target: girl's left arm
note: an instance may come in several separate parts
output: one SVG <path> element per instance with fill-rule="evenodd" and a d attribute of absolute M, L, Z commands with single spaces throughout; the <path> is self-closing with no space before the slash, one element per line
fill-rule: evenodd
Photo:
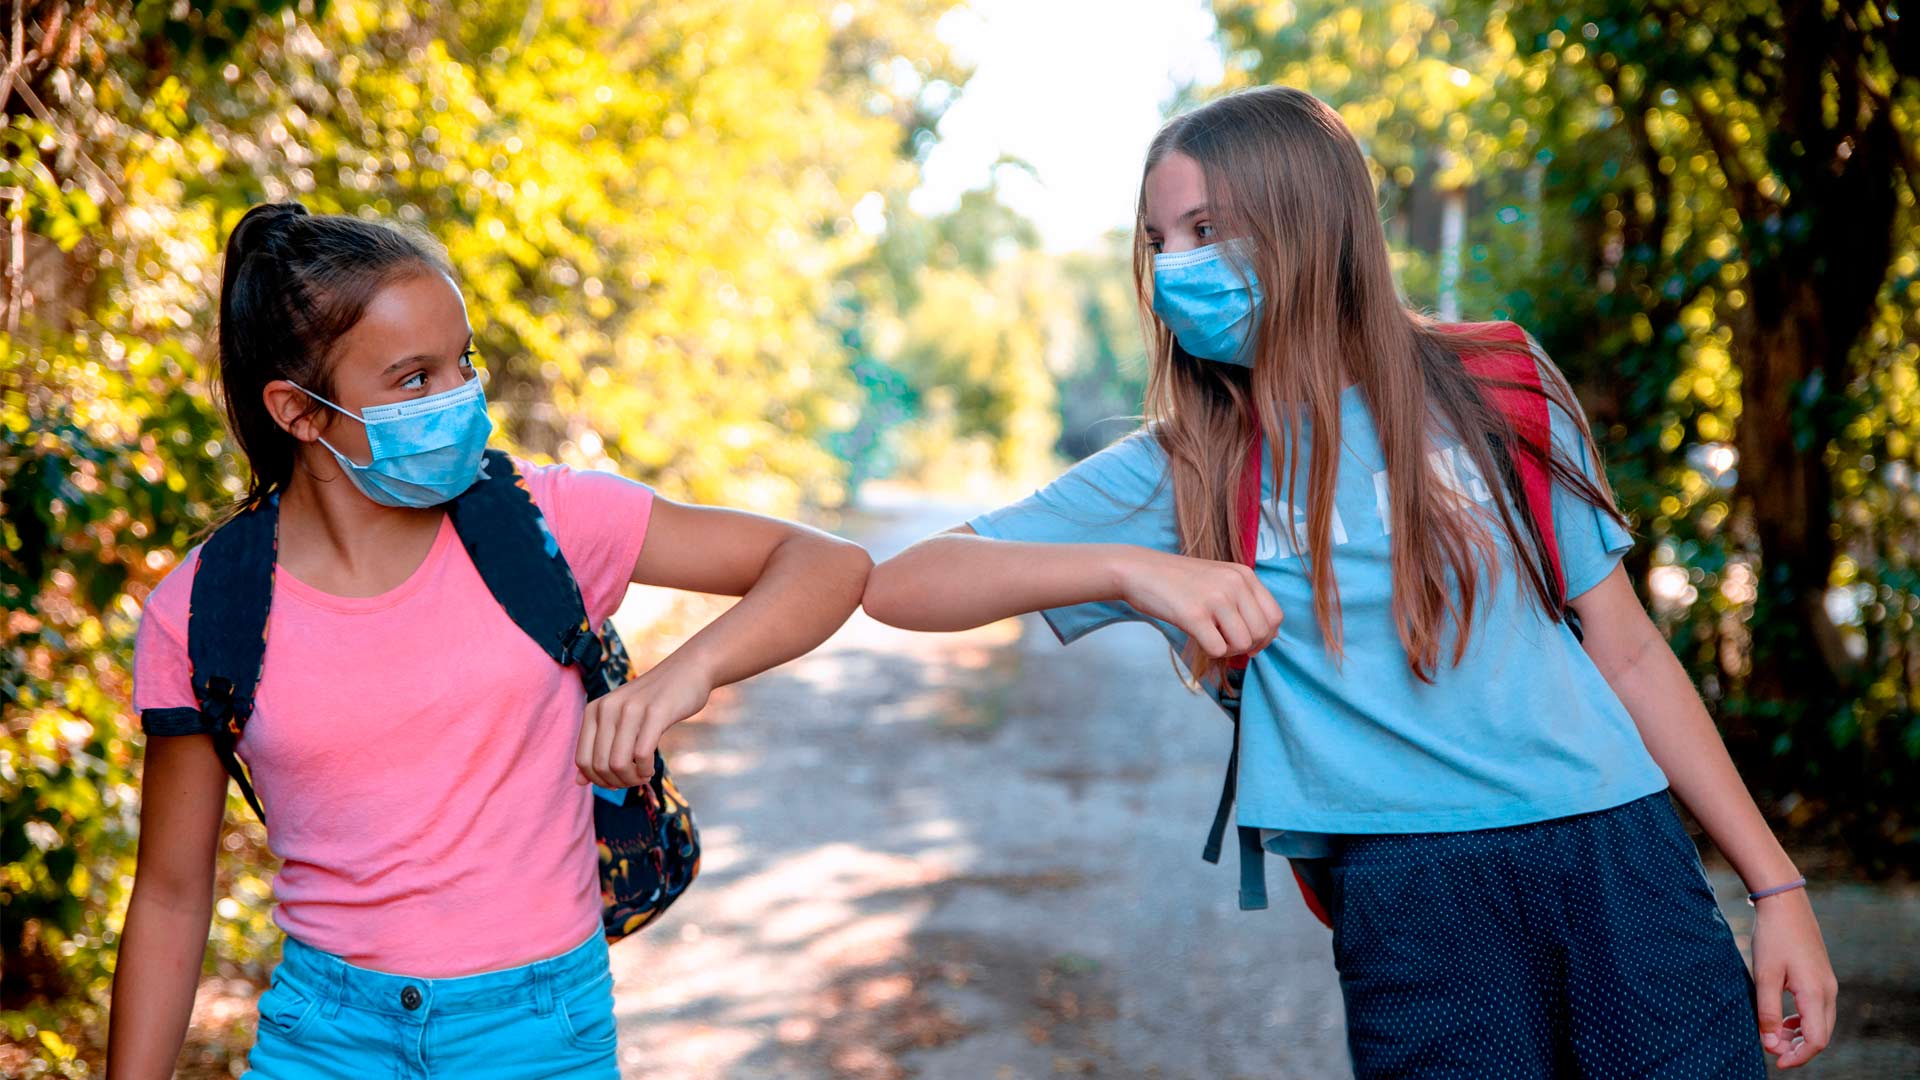
<path fill-rule="evenodd" d="M 1635 721 L 1648 750 L 1680 798 L 1753 893 L 1794 881 L 1800 874 L 1767 825 L 1736 770 L 1718 732 L 1685 671 L 1640 604 L 1623 568 L 1617 567 L 1601 583 L 1570 602 L 1581 620 L 1585 649 Z M 1805 1064 L 1829 1043 L 1834 1025 L 1837 982 L 1805 889 L 1794 889 L 1756 901 L 1753 958 L 1761 1041 L 1783 1069 Z M 1800 1016 L 1782 1020 L 1782 989 L 1792 991 Z"/>
<path fill-rule="evenodd" d="M 653 770 L 654 750 L 666 729 L 703 709 L 712 691 L 803 655 L 827 639 L 857 608 L 872 562 L 864 548 L 815 529 L 750 513 L 678 504 L 656 496 L 631 582 L 743 598 L 658 664 L 588 706 L 576 755 L 581 782 L 619 789 L 648 781 Z"/>

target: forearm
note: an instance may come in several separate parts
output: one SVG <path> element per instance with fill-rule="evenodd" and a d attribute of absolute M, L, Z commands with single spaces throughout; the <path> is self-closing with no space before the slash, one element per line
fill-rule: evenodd
<path fill-rule="evenodd" d="M 167 901 L 135 885 L 117 955 L 109 1025 L 107 1073 L 109 1080 L 162 1080 L 173 1075 L 191 1016 L 211 919 L 211 882 L 204 898 Z"/>
<path fill-rule="evenodd" d="M 744 679 L 803 655 L 825 641 L 858 607 L 872 561 L 860 547 L 811 533 L 797 533 L 779 543 L 768 556 L 762 572 L 734 606 L 686 642 L 667 662 L 695 666 L 713 688 Z"/>
<path fill-rule="evenodd" d="M 966 532 L 949 532 L 925 539 L 874 568 L 863 603 L 868 613 L 880 621 L 908 630 L 942 632 L 968 629 L 1024 613 L 1081 603 L 1113 600 L 1121 597 L 1121 564 L 1129 550 L 1122 545 L 1029 543 L 988 539 Z"/>
<path fill-rule="evenodd" d="M 1767 825 L 1737 773 L 1719 735 L 1679 661 L 1648 624 L 1650 642 L 1643 645 L 1609 677 L 1636 722 L 1650 753 L 1667 775 L 1672 788 L 1737 871 L 1750 892 L 1791 884 L 1800 875 Z M 1752 937 L 1752 957 L 1758 1027 L 1763 1047 L 1788 1069 L 1803 1064 L 1826 1047 L 1833 1033 L 1837 984 L 1806 891 L 1793 888 L 1758 901 Z M 1782 991 L 1791 992 L 1799 1015 L 1791 1024 L 1783 1023 Z"/>
<path fill-rule="evenodd" d="M 1753 801 L 1720 736 L 1683 667 L 1657 633 L 1648 633 L 1616 671 L 1605 673 L 1633 718 L 1650 753 L 1667 777 L 1673 790 L 1752 891 L 1792 881 L 1799 875 Z"/>
<path fill-rule="evenodd" d="M 1675 795 L 1686 805 L 1752 892 L 1791 884 L 1799 875 L 1750 797 L 1689 677 L 1640 603 L 1622 569 L 1616 566 L 1607 578 L 1571 601 L 1585 628 L 1584 648 L 1635 722 L 1649 753 L 1665 774 Z M 1803 1064 L 1823 1048 L 1832 1034 L 1836 983 L 1806 891 L 1792 888 L 1758 901 L 1752 943 L 1756 1011 L 1761 1042 L 1783 1068 Z M 1793 994 L 1802 1016 L 1791 1025 L 1782 1020 L 1782 989 Z"/>

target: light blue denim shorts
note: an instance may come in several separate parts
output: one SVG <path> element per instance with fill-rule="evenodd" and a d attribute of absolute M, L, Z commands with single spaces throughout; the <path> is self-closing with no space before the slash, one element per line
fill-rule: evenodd
<path fill-rule="evenodd" d="M 257 1036 L 243 1080 L 416 1080 L 435 1078 L 523 1080 L 539 1077 L 618 1080 L 616 1029 L 607 942 L 599 932 L 564 954 L 512 968 L 452 978 L 413 978 L 358 967 L 288 936 L 270 987 L 259 1000 Z"/>

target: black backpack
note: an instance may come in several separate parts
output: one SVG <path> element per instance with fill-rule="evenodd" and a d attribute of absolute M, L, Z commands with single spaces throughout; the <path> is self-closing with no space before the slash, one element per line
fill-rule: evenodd
<path fill-rule="evenodd" d="M 251 714 L 262 668 L 277 546 L 276 497 L 246 509 L 218 529 L 202 547 L 189 601 L 188 649 L 197 708 L 143 710 L 142 727 L 151 736 L 210 733 L 223 764 L 256 814 L 265 817 L 236 748 Z M 511 459 L 499 450 L 487 450 L 479 479 L 446 507 L 476 570 L 513 622 L 557 662 L 578 669 L 590 701 L 631 679 L 631 661 L 610 620 L 594 632 L 573 574 Z M 610 943 L 637 931 L 669 907 L 687 888 L 699 870 L 700 844 L 691 809 L 674 784 L 658 750 L 650 782 L 619 793 L 595 787 L 594 810 L 604 933 Z"/>

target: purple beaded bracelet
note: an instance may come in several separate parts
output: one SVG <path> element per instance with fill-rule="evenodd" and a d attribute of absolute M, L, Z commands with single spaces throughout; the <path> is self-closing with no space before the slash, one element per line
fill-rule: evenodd
<path fill-rule="evenodd" d="M 1805 887 L 1807 882 L 1803 876 L 1791 882 L 1748 894 L 1748 901 L 1750 905 L 1758 900 Z"/>

